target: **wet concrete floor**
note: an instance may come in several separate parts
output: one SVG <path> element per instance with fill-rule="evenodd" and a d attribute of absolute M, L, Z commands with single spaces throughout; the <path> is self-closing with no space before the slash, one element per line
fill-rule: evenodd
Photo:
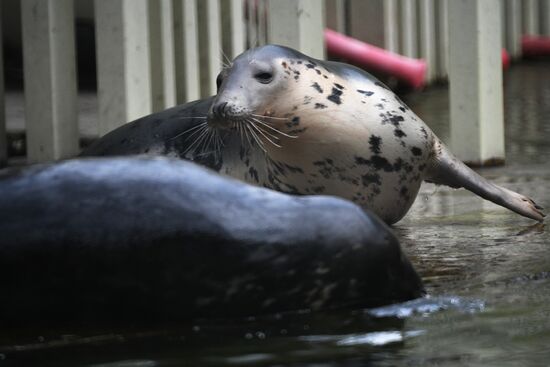
<path fill-rule="evenodd" d="M 409 214 L 394 228 L 405 250 L 425 281 L 430 297 L 424 300 L 377 310 L 341 310 L 336 312 L 281 315 L 230 322 L 219 321 L 199 323 L 182 328 L 127 335 L 100 334 L 91 339 L 68 335 L 61 338 L 59 332 L 51 331 L 53 346 L 48 346 L 38 339 L 22 347 L 14 358 L 5 359 L 5 366 L 25 365 L 58 366 L 308 366 L 548 366 L 550 359 L 550 231 L 546 223 L 538 224 L 481 199 L 463 190 L 456 190 L 425 184 Z M 506 166 L 480 169 L 482 175 L 503 186 L 530 196 L 544 207 L 550 208 L 550 60 L 515 65 L 505 75 Z M 434 87 L 424 92 L 405 96 L 405 100 L 434 130 L 445 141 L 449 136 L 447 90 L 443 87 Z M 10 355 L 14 350 L 0 350 L 0 355 Z"/>

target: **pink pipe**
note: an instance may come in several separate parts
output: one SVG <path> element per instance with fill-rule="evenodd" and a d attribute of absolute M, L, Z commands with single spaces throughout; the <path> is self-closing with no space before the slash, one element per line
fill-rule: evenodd
<path fill-rule="evenodd" d="M 510 65 L 510 61 L 511 62 L 509 54 L 506 49 L 502 49 L 502 56 L 503 70 L 507 70 Z"/>
<path fill-rule="evenodd" d="M 534 36 L 526 35 L 522 37 L 521 43 L 522 47 L 522 52 L 524 56 L 546 56 L 550 55 L 550 37 L 540 36 Z"/>
<path fill-rule="evenodd" d="M 368 44 L 326 28 L 324 34 L 328 53 L 333 56 L 346 59 L 353 63 L 363 66 L 376 71 L 391 75 L 405 82 L 416 89 L 422 88 L 425 84 L 425 78 L 427 65 L 425 61 L 410 58 L 402 56 Z"/>

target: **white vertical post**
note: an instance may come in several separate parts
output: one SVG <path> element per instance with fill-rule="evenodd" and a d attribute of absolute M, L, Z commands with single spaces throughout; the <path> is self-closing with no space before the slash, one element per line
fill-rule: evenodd
<path fill-rule="evenodd" d="M 174 51 L 173 5 L 171 0 L 148 0 L 149 22 L 150 62 L 152 110 L 155 112 L 176 105 L 176 97 Z"/>
<path fill-rule="evenodd" d="M 522 52 L 521 47 L 522 28 L 521 5 L 521 0 L 505 0 L 506 14 L 506 24 L 504 28 L 506 29 L 506 47 L 512 59 L 516 59 L 520 57 Z"/>
<path fill-rule="evenodd" d="M 267 41 L 266 8 L 266 0 L 257 0 L 257 17 L 258 41 L 259 45 L 266 45 Z"/>
<path fill-rule="evenodd" d="M 164 109 L 164 81 L 162 64 L 163 66 L 163 44 L 161 36 L 161 29 L 162 25 L 161 20 L 161 3 L 157 0 L 147 0 L 148 6 L 148 22 L 150 47 L 149 51 L 150 63 L 151 87 L 151 106 L 153 113 Z"/>
<path fill-rule="evenodd" d="M 427 63 L 427 71 L 426 78 L 428 82 L 432 81 L 435 77 L 436 56 L 435 53 L 436 48 L 435 29 L 435 13 L 434 0 L 419 0 L 419 12 L 420 20 L 419 18 L 420 32 L 420 57 L 424 59 Z"/>
<path fill-rule="evenodd" d="M 259 44 L 258 38 L 257 21 L 257 10 L 254 1 L 250 1 L 246 0 L 247 9 L 246 7 L 247 15 L 247 25 L 248 43 L 248 47 L 251 48 L 257 47 Z"/>
<path fill-rule="evenodd" d="M 418 53 L 417 40 L 417 29 L 416 0 L 401 0 L 401 35 L 402 45 L 401 53 L 406 56 L 416 58 Z"/>
<path fill-rule="evenodd" d="M 0 167 L 6 166 L 7 162 L 7 141 L 6 130 L 5 107 L 4 75 L 3 64 L 4 64 L 3 53 L 3 47 L 0 47 Z M 3 40 L 2 25 L 1 18 L 2 20 L 2 4 L 0 1 L 0 40 Z"/>
<path fill-rule="evenodd" d="M 177 105 L 176 94 L 176 79 L 175 56 L 174 23 L 174 12 L 172 0 L 160 0 L 160 15 L 161 29 L 159 42 L 161 43 L 162 51 L 163 86 L 164 104 L 164 108 L 168 108 Z M 152 65 L 152 67 L 161 67 L 158 65 Z M 153 2 L 157 0 L 149 0 Z"/>
<path fill-rule="evenodd" d="M 152 112 L 150 63 L 148 19 L 148 5 L 147 0 L 95 0 L 96 41 L 97 50 L 98 90 L 99 114 L 99 133 L 103 134 L 127 122 Z"/>
<path fill-rule="evenodd" d="M 479 164 L 502 161 L 504 157 L 504 143 L 503 112 L 500 13 L 500 0 L 466 0 L 456 1 L 449 1 L 450 59 L 450 93 L 451 115 L 451 145 L 454 152 L 459 158 L 470 163 Z"/>
<path fill-rule="evenodd" d="M 324 2 L 320 2 L 316 0 L 268 0 L 268 28 L 269 42 L 288 46 L 296 49 L 303 53 L 318 59 L 325 59 L 324 29 L 325 25 L 324 18 L 325 20 Z"/>
<path fill-rule="evenodd" d="M 226 63 L 230 60 L 224 58 L 226 57 L 231 60 L 240 54 L 245 50 L 246 38 L 246 28 L 244 16 L 244 0 L 226 0 L 221 2 L 222 28 L 222 35 L 223 49 L 225 53 L 223 62 Z"/>
<path fill-rule="evenodd" d="M 546 36 L 550 36 L 550 0 L 540 0 L 541 4 L 541 34 Z"/>
<path fill-rule="evenodd" d="M 74 26 L 74 12 L 72 0 L 23 0 L 21 4 L 23 33 L 23 42 L 27 147 L 27 161 L 32 162 L 39 162 L 74 156 L 78 151 L 78 128 L 77 113 Z"/>
<path fill-rule="evenodd" d="M 205 97 L 210 96 L 216 93 L 216 77 L 220 70 L 222 65 L 221 58 L 222 45 L 221 40 L 221 24 L 219 0 L 202 0 L 198 2 L 199 24 L 199 38 L 201 46 L 199 50 L 201 69 L 200 67 L 201 89 L 201 97 Z"/>
<path fill-rule="evenodd" d="M 174 0 L 174 30 L 175 46 L 177 102 L 182 103 L 189 101 L 198 99 L 200 95 L 199 51 L 198 46 L 198 17 L 196 4 L 195 0 Z"/>
<path fill-rule="evenodd" d="M 531 35 L 539 35 L 539 13 L 538 15 L 539 7 L 538 0 L 522 0 L 524 20 L 524 25 L 523 30 L 524 34 Z"/>
<path fill-rule="evenodd" d="M 397 0 L 384 0 L 383 3 L 384 7 L 383 11 L 384 31 L 384 48 L 391 52 L 398 53 L 399 49 L 399 31 L 397 19 L 399 14 Z"/>
<path fill-rule="evenodd" d="M 438 0 L 436 3 L 436 13 L 437 11 L 436 20 L 437 18 L 436 27 L 437 31 L 436 36 L 437 40 L 436 73 L 438 79 L 446 79 L 448 76 L 448 66 L 449 44 L 449 32 L 448 9 L 448 0 Z"/>

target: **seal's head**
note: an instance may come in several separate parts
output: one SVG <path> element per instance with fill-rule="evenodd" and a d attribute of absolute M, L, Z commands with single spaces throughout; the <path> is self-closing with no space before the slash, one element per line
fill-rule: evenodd
<path fill-rule="evenodd" d="M 294 51 L 281 46 L 269 45 L 249 50 L 236 58 L 229 67 L 223 69 L 217 77 L 218 92 L 208 114 L 208 120 L 211 125 L 220 128 L 230 128 L 237 122 L 241 122 L 256 115 L 267 116 L 271 115 L 270 107 L 287 87 L 287 83 L 284 65 L 279 60 L 288 59 Z"/>
<path fill-rule="evenodd" d="M 210 127 L 225 130 L 234 130 L 246 134 L 264 149 L 276 147 L 285 140 L 298 137 L 304 130 L 302 126 L 298 130 L 299 120 L 297 114 L 304 104 L 310 104 L 309 100 L 304 102 L 304 86 L 309 87 L 312 83 L 305 74 L 309 66 L 317 65 L 314 60 L 294 50 L 281 46 L 271 45 L 261 47 L 249 50 L 237 57 L 232 64 L 221 71 L 217 78 L 218 92 L 210 109 L 207 118 Z M 320 77 L 312 69 L 316 78 Z"/>

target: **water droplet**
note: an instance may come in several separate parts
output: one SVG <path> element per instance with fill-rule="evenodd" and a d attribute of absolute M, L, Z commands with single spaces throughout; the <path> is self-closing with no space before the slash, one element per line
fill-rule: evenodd
<path fill-rule="evenodd" d="M 192 330 L 195 332 L 199 332 L 200 331 L 200 327 L 198 326 L 193 326 Z"/>
<path fill-rule="evenodd" d="M 259 339 L 265 339 L 266 335 L 265 333 L 261 332 L 257 332 L 256 335 L 258 338 Z"/>
<path fill-rule="evenodd" d="M 252 333 L 246 333 L 245 335 L 245 339 L 249 340 L 253 338 L 253 337 Z"/>

